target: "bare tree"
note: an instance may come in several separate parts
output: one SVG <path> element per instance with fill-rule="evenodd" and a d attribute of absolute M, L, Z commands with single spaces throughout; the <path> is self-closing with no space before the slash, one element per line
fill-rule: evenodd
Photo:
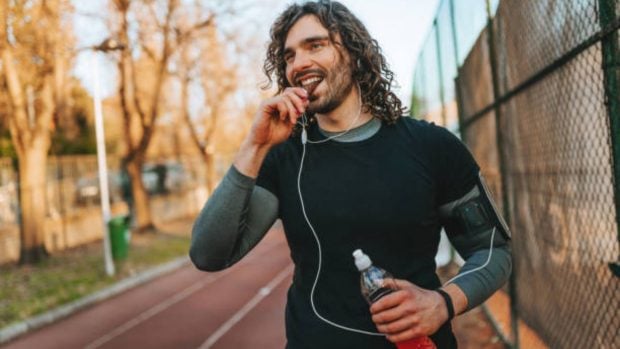
<path fill-rule="evenodd" d="M 143 184 L 141 172 L 145 159 L 146 152 L 152 138 L 161 109 L 161 99 L 168 73 L 168 65 L 179 44 L 191 38 L 194 33 L 208 26 L 214 18 L 214 13 L 209 13 L 192 24 L 181 29 L 177 24 L 180 0 L 148 1 L 112 0 L 119 19 L 118 38 L 128 48 L 122 52 L 118 65 L 120 75 L 119 92 L 127 150 L 123 157 L 123 165 L 130 177 L 138 232 L 153 230 L 153 224 L 148 197 Z M 137 28 L 130 28 L 130 14 L 137 19 Z M 136 36 L 129 35 L 132 29 L 136 32 Z"/>
<path fill-rule="evenodd" d="M 71 29 L 66 14 L 71 12 L 70 2 L 63 0 L 42 0 L 16 1 L 0 0 L 0 55 L 2 62 L 2 71 L 1 82 L 3 87 L 0 91 L 9 102 L 8 123 L 13 145 L 16 150 L 19 162 L 20 200 L 22 225 L 21 226 L 21 245 L 19 262 L 22 264 L 38 262 L 48 255 L 44 243 L 44 226 L 46 214 L 46 165 L 55 113 L 61 113 L 64 109 L 63 101 L 66 96 L 67 67 L 71 60 Z"/>
<path fill-rule="evenodd" d="M 237 88 L 237 67 L 228 62 L 223 45 L 219 38 L 216 25 L 212 24 L 206 28 L 197 45 L 186 45 L 182 46 L 179 62 L 179 78 L 181 85 L 181 114 L 187 125 L 190 132 L 191 139 L 201 154 L 207 169 L 206 185 L 209 192 L 214 189 L 216 180 L 213 137 L 216 130 L 218 122 L 225 110 L 227 99 L 233 95 Z M 204 105 L 198 117 L 192 120 L 189 108 L 189 86 L 198 77 L 204 99 Z"/>

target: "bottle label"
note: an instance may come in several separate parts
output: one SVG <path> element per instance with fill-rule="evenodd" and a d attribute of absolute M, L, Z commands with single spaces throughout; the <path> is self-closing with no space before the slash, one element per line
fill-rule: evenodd
<path fill-rule="evenodd" d="M 368 298 L 370 301 L 370 303 L 374 303 L 380 299 L 384 296 L 392 292 L 393 292 L 393 290 L 389 288 L 385 287 L 382 287 L 372 291 L 369 295 Z"/>

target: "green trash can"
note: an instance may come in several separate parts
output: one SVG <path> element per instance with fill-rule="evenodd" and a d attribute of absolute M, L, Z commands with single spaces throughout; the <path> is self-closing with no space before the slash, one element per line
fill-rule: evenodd
<path fill-rule="evenodd" d="M 131 237 L 129 227 L 129 215 L 122 215 L 111 218 L 108 223 L 110 238 L 112 254 L 114 260 L 119 260 L 126 259 L 128 254 L 129 244 Z"/>

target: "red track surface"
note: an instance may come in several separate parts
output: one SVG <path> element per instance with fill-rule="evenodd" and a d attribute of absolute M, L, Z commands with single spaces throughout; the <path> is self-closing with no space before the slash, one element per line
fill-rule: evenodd
<path fill-rule="evenodd" d="M 253 251 L 236 265 L 222 272 L 212 273 L 201 272 L 189 265 L 75 314 L 63 320 L 19 338 L 5 345 L 3 349 L 30 348 L 136 348 L 249 349 L 284 348 L 285 342 L 284 327 L 284 309 L 287 291 L 291 281 L 292 265 L 281 225 L 277 225 Z M 479 309 L 475 309 L 454 320 L 453 325 L 461 349 L 498 349 L 503 347 Z"/>
<path fill-rule="evenodd" d="M 252 252 L 236 265 L 229 269 L 218 273 L 206 273 L 198 271 L 192 266 L 187 266 L 80 312 L 70 317 L 13 341 L 2 348 L 210 348 L 283 348 L 285 344 L 284 327 L 284 308 L 286 293 L 291 281 L 292 267 L 287 246 L 281 230 L 272 230 Z"/>

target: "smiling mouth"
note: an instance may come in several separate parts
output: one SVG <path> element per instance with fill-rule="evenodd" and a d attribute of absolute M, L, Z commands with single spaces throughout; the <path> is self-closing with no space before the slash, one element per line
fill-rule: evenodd
<path fill-rule="evenodd" d="M 299 85 L 306 90 L 309 96 L 313 96 L 312 95 L 317 86 L 323 81 L 323 77 L 321 76 L 312 75 L 312 76 L 305 77 L 298 79 L 298 85 Z"/>

